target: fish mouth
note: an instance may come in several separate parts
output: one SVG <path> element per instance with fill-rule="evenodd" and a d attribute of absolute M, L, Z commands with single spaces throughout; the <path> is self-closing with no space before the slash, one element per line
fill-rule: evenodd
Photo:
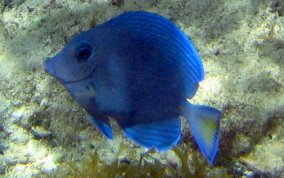
<path fill-rule="evenodd" d="M 44 69 L 46 73 L 47 73 L 58 80 L 62 85 L 70 84 L 80 82 L 84 80 L 85 80 L 90 77 L 93 72 L 89 75 L 79 80 L 71 81 L 66 81 L 61 78 L 57 75 L 54 63 L 54 59 L 52 58 L 46 58 L 46 59 L 43 64 Z"/>
<path fill-rule="evenodd" d="M 65 82 L 60 78 L 56 75 L 56 72 L 55 67 L 53 62 L 53 58 L 46 58 L 46 59 L 43 64 L 44 69 L 46 73 L 47 73 L 58 80 L 60 83 L 64 84 Z"/>
<path fill-rule="evenodd" d="M 46 59 L 43 64 L 44 69 L 46 73 L 47 73 L 58 80 L 60 83 L 64 85 L 65 81 L 64 81 L 56 75 L 56 72 L 53 60 L 53 58 L 46 58 Z"/>
<path fill-rule="evenodd" d="M 56 74 L 55 66 L 54 65 L 53 58 L 46 58 L 46 59 L 43 64 L 43 65 L 45 72 L 56 78 L 58 78 Z"/>
<path fill-rule="evenodd" d="M 81 82 L 88 79 L 92 77 L 92 75 L 94 72 L 96 68 L 95 66 L 92 70 L 91 70 L 89 74 L 85 74 L 87 75 L 85 76 L 80 79 L 74 80 L 65 80 L 61 78 L 61 77 L 57 75 L 61 73 L 59 71 L 57 74 L 56 66 L 54 62 L 54 58 L 46 58 L 46 59 L 43 64 L 43 65 L 45 72 L 57 79 L 60 83 L 64 85 L 69 84 Z"/>
<path fill-rule="evenodd" d="M 53 75 L 53 73 L 51 69 L 52 69 L 51 63 L 51 59 L 53 58 L 46 58 L 46 59 L 43 64 L 45 72 L 49 73 L 49 74 Z"/>

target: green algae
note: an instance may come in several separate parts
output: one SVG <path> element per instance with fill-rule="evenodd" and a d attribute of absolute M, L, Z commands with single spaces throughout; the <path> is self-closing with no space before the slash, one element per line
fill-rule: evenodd
<path fill-rule="evenodd" d="M 70 172 L 65 176 L 70 177 L 79 177 L 83 178 L 92 177 L 127 177 L 131 178 L 140 177 L 148 177 L 146 176 L 155 177 L 166 177 L 170 175 L 175 177 L 178 176 L 173 168 L 169 167 L 165 167 L 160 164 L 158 160 L 156 160 L 152 163 L 144 162 L 141 167 L 139 164 L 131 165 L 127 163 L 122 163 L 121 161 L 117 160 L 108 165 L 109 164 L 103 164 L 99 156 L 95 153 L 89 157 L 89 159 L 84 160 L 81 162 L 76 164 L 72 163 L 63 164 L 64 167 L 68 166 Z M 166 168 L 168 172 L 165 172 Z M 60 175 L 58 172 L 56 175 Z"/>
<path fill-rule="evenodd" d="M 216 169 L 217 171 L 210 173 L 207 163 L 204 161 L 197 161 L 201 158 L 191 158 L 195 160 L 190 166 L 188 158 L 189 160 L 188 154 L 183 152 L 184 150 L 178 149 L 180 148 L 175 148 L 174 151 L 177 155 L 180 160 L 182 167 L 176 167 L 176 165 L 166 164 L 162 164 L 159 160 L 155 159 L 149 162 L 149 161 L 141 159 L 141 162 L 125 160 L 116 160 L 110 163 L 104 163 L 96 151 L 92 152 L 81 161 L 80 162 L 72 161 L 65 162 L 58 167 L 58 171 L 54 172 L 53 176 L 62 176 L 71 178 L 76 177 L 81 178 L 104 177 L 113 177 L 136 178 L 151 177 L 155 178 L 172 177 L 180 177 L 193 178 L 200 177 L 198 178 L 208 177 L 217 178 L 219 177 L 228 178 L 233 176 L 228 175 L 226 169 L 222 168 Z"/>

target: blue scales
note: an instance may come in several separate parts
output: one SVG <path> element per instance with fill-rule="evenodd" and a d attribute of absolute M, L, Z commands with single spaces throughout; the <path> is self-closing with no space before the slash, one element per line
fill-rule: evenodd
<path fill-rule="evenodd" d="M 126 136 L 137 144 L 147 148 L 159 151 L 166 151 L 177 145 L 181 136 L 181 121 L 180 116 L 184 116 L 188 121 L 191 132 L 205 158 L 212 164 L 217 153 L 218 147 L 221 112 L 211 107 L 191 104 L 187 101 L 195 95 L 199 83 L 204 77 L 203 65 L 199 56 L 193 45 L 186 35 L 170 21 L 163 17 L 153 13 L 138 11 L 129 11 L 122 14 L 88 31 L 83 32 L 74 38 L 55 56 L 46 60 L 44 64 L 46 71 L 60 81 L 79 104 L 88 112 L 94 125 L 109 139 L 113 138 L 112 128 L 109 122 L 109 116 L 115 119 L 122 129 Z"/>

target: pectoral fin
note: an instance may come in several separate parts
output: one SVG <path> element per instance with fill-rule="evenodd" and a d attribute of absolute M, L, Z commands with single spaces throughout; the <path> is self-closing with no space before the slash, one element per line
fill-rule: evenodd
<path fill-rule="evenodd" d="M 94 116 L 89 115 L 89 117 L 94 126 L 99 129 L 108 139 L 113 139 L 112 129 L 109 123 L 109 119 L 107 118 L 97 118 Z"/>

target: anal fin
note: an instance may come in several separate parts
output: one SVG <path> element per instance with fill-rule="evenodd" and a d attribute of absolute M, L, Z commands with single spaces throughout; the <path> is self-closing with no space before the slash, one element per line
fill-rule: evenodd
<path fill-rule="evenodd" d="M 180 118 L 173 118 L 175 119 L 171 119 L 146 123 L 139 123 L 128 127 L 124 126 L 120 123 L 119 124 L 121 125 L 124 132 L 127 137 L 132 140 L 137 144 L 146 148 L 150 149 L 154 149 L 158 151 L 166 151 L 168 150 L 177 144 L 180 139 L 181 129 L 181 123 Z"/>

